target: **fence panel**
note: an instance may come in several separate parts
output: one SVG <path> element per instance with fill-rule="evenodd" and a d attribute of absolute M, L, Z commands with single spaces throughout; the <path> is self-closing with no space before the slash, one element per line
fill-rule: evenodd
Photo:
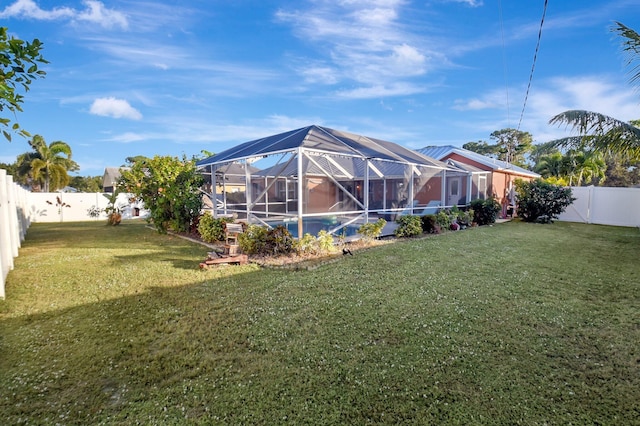
<path fill-rule="evenodd" d="M 640 188 L 590 187 L 572 187 L 572 192 L 577 201 L 568 207 L 564 213 L 559 216 L 559 220 L 566 221 L 617 226 L 640 227 Z"/>
<path fill-rule="evenodd" d="M 18 256 L 18 252 L 24 237 L 29 222 L 26 217 L 23 217 L 23 210 L 25 197 L 24 190 L 13 182 L 13 177 L 7 174 L 5 169 L 0 169 L 0 298 L 5 299 L 5 284 L 9 271 L 13 269 L 13 259 Z"/>

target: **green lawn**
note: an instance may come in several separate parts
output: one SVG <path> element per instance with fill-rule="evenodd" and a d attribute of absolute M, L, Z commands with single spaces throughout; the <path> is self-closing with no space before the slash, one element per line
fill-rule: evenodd
<path fill-rule="evenodd" d="M 159 235 L 141 223 L 129 222 L 113 228 L 100 223 L 33 224 L 7 281 L 5 302 L 0 302 L 0 417 L 5 424 L 345 424 L 640 424 L 640 233 L 638 229 L 563 223 L 539 225 L 514 222 L 385 245 L 363 251 L 312 271 L 261 269 L 255 265 L 198 270 L 207 248 L 174 237 Z"/>

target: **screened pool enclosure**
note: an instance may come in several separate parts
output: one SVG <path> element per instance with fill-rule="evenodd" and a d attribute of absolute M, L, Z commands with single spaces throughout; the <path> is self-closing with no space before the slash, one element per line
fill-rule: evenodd
<path fill-rule="evenodd" d="M 249 223 L 271 226 L 285 225 L 296 237 L 305 233 L 316 235 L 321 229 L 339 235 L 352 235 L 361 224 L 382 218 L 391 221 L 404 214 L 429 214 L 448 205 L 447 188 L 449 179 L 459 179 L 465 183 L 469 174 L 394 143 L 314 125 L 247 142 L 198 162 L 197 166 L 207 181 L 205 190 L 211 202 L 207 203 L 214 216 L 232 215 Z M 462 183 L 457 191 L 464 190 Z"/>

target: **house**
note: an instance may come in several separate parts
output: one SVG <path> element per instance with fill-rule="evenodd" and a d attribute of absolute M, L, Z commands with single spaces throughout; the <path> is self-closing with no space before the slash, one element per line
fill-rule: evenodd
<path fill-rule="evenodd" d="M 451 165 L 456 165 L 478 175 L 475 181 L 475 189 L 479 194 L 478 198 L 485 198 L 493 195 L 503 208 L 502 216 L 506 218 L 514 200 L 514 183 L 516 179 L 522 179 L 528 181 L 541 177 L 539 174 L 504 161 L 496 159 L 462 148 L 457 148 L 453 146 L 428 146 L 417 151 Z"/>
<path fill-rule="evenodd" d="M 447 179 L 456 176 L 467 177 L 468 173 L 391 142 L 315 125 L 305 127 L 247 142 L 197 162 L 197 168 L 210 179 L 209 193 L 213 200 L 213 188 L 219 188 L 218 181 L 241 177 L 239 172 L 234 174 L 230 171 L 244 166 L 244 183 L 236 182 L 245 190 L 234 195 L 228 191 L 216 192 L 219 201 L 213 211 L 214 216 L 232 214 L 249 223 L 260 223 L 268 226 L 285 225 L 296 236 L 306 233 L 316 234 L 323 229 L 333 233 L 352 233 L 363 224 L 381 217 L 391 221 L 401 214 L 423 214 L 427 208 L 446 205 L 445 187 Z"/>
<path fill-rule="evenodd" d="M 103 182 L 102 184 L 103 188 L 103 192 L 108 193 L 114 193 L 119 179 L 121 175 L 121 170 L 130 170 L 130 167 L 106 167 L 103 176 Z"/>

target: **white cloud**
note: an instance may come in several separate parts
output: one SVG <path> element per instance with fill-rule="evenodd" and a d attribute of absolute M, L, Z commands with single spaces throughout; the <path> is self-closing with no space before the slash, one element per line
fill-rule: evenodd
<path fill-rule="evenodd" d="M 16 2 L 4 8 L 0 13 L 0 18 L 22 17 L 40 20 L 53 20 L 63 18 L 71 18 L 75 13 L 73 9 L 66 7 L 60 7 L 47 11 L 42 9 L 32 0 L 17 0 Z"/>
<path fill-rule="evenodd" d="M 483 5 L 483 1 L 481 0 L 447 0 L 450 2 L 460 3 L 464 3 L 472 7 L 478 7 Z"/>
<path fill-rule="evenodd" d="M 124 132 L 126 133 L 119 134 L 109 138 L 105 139 L 105 141 L 123 143 L 125 144 L 130 143 L 143 141 L 148 139 L 149 135 L 142 134 L 131 132 Z"/>
<path fill-rule="evenodd" d="M 362 87 L 350 90 L 337 91 L 336 94 L 339 97 L 351 99 L 360 99 L 381 98 L 399 96 L 405 96 L 428 92 L 426 87 L 403 82 L 398 82 L 393 84 Z"/>
<path fill-rule="evenodd" d="M 120 12 L 111 9 L 107 9 L 102 2 L 95 0 L 86 0 L 82 3 L 86 6 L 84 10 L 77 10 L 67 7 L 57 7 L 50 10 L 45 10 L 39 7 L 34 0 L 17 0 L 12 4 L 5 7 L 0 13 L 0 18 L 20 17 L 39 20 L 51 20 L 68 19 L 72 21 L 83 21 L 99 25 L 105 28 L 119 27 L 125 29 L 128 27 L 128 21 L 126 15 Z"/>
<path fill-rule="evenodd" d="M 313 8 L 306 10 L 288 11 L 280 10 L 276 15 L 280 22 L 290 24 L 295 34 L 318 48 L 316 58 L 307 67 L 297 67 L 298 71 L 310 82 L 334 84 L 353 82 L 362 87 L 349 91 L 359 97 L 369 93 L 384 92 L 390 95 L 407 93 L 406 89 L 396 90 L 402 86 L 407 87 L 412 86 L 410 79 L 422 76 L 434 67 L 449 63 L 443 54 L 433 51 L 432 44 L 412 31 L 401 22 L 400 17 L 405 1 L 395 0 L 366 1 L 362 0 L 345 0 L 340 2 L 319 0 L 313 3 Z M 307 58 L 298 60 L 300 63 L 309 62 Z M 416 93 L 413 89 L 408 93 Z"/>
<path fill-rule="evenodd" d="M 99 98 L 94 101 L 90 108 L 90 113 L 95 115 L 104 116 L 115 118 L 124 118 L 134 120 L 139 120 L 142 118 L 142 114 L 134 108 L 125 100 L 112 97 L 106 98 Z"/>
<path fill-rule="evenodd" d="M 76 18 L 81 21 L 85 21 L 98 24 L 106 28 L 119 27 L 125 29 L 128 27 L 127 17 L 123 13 L 105 8 L 103 3 L 95 0 L 85 0 L 84 3 L 87 7 L 86 9 L 77 13 Z"/>

